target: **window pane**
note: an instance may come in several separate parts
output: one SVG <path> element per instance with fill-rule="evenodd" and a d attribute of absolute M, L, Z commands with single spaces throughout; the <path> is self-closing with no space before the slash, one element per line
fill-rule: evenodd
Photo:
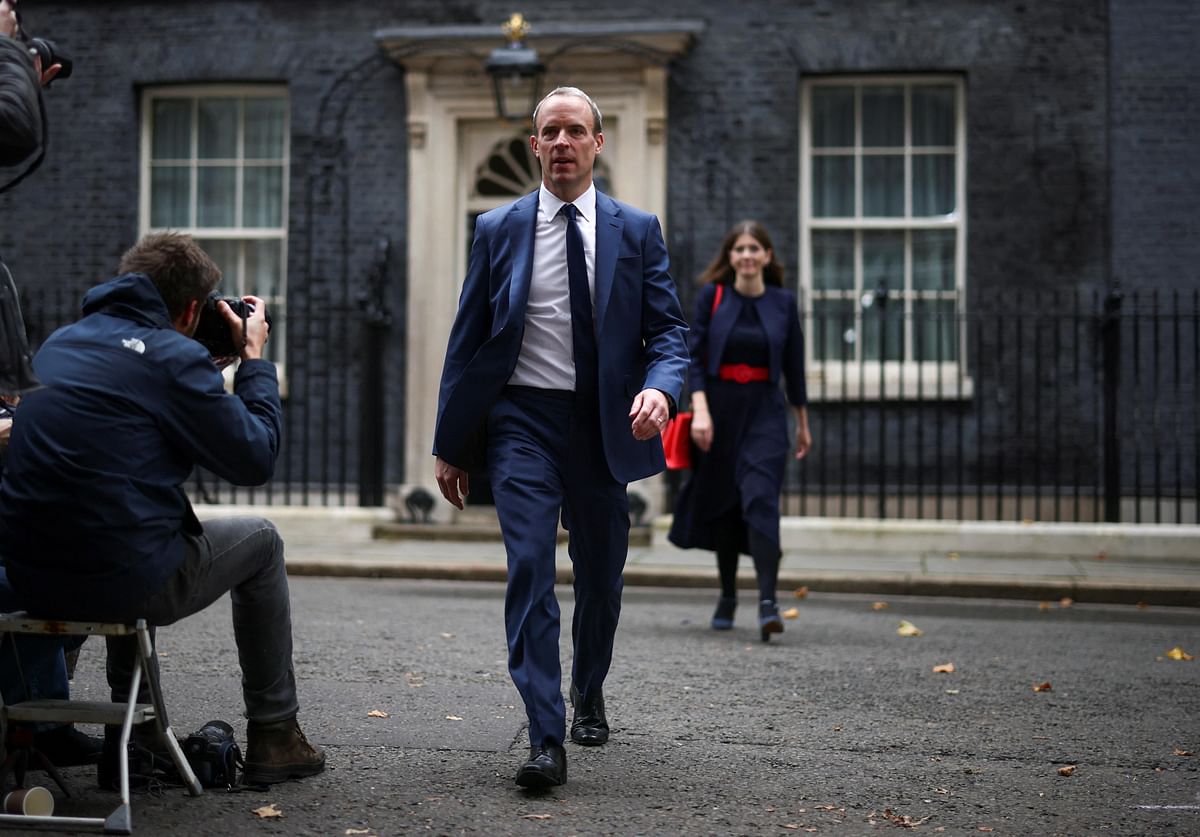
<path fill-rule="evenodd" d="M 884 303 L 877 301 L 862 313 L 862 359 L 870 361 L 880 360 L 880 344 L 886 345 L 886 355 L 881 359 L 889 361 L 901 360 L 904 342 L 904 304 L 901 298 L 893 298 Z"/>
<path fill-rule="evenodd" d="M 812 326 L 814 351 L 817 360 L 834 361 L 853 360 L 855 356 L 855 345 L 857 341 L 857 333 L 855 327 L 854 302 L 850 300 L 816 300 L 813 304 L 813 319 Z"/>
<path fill-rule="evenodd" d="M 190 169 L 186 167 L 166 166 L 154 166 L 151 171 L 151 193 L 150 226 L 158 228 L 163 227 L 190 227 Z"/>
<path fill-rule="evenodd" d="M 863 231 L 862 236 L 863 260 L 863 291 L 874 291 L 881 287 L 891 291 L 904 291 L 904 258 L 905 236 L 904 232 L 890 231 L 885 232 Z M 892 296 L 893 304 L 903 305 L 902 301 L 896 296 Z"/>
<path fill-rule="evenodd" d="M 282 166 L 246 166 L 243 175 L 244 179 L 243 188 L 244 193 L 243 226 L 257 228 L 282 226 L 283 211 L 282 200 Z"/>
<path fill-rule="evenodd" d="M 814 290 L 854 290 L 854 233 L 850 231 L 812 231 L 813 286 Z"/>
<path fill-rule="evenodd" d="M 904 157 L 901 155 L 863 156 L 863 215 L 870 217 L 900 217 L 904 215 Z"/>
<path fill-rule="evenodd" d="M 242 285 L 239 270 L 239 253 L 241 244 L 238 240 L 196 238 L 197 242 L 213 260 L 222 271 L 222 280 L 217 289 L 221 294 L 228 296 L 242 296 Z"/>
<path fill-rule="evenodd" d="M 864 87 L 862 95 L 863 147 L 895 147 L 904 145 L 904 100 L 903 87 Z"/>
<path fill-rule="evenodd" d="M 238 100 L 229 98 L 198 99 L 198 158 L 203 159 L 230 159 L 237 157 Z"/>
<path fill-rule="evenodd" d="M 245 243 L 246 263 L 245 287 L 246 292 L 261 297 L 270 302 L 281 301 L 282 275 L 282 253 L 283 241 L 276 239 L 269 240 L 250 240 Z"/>
<path fill-rule="evenodd" d="M 913 230 L 912 235 L 912 254 L 913 288 L 918 291 L 927 290 L 955 290 L 955 242 L 956 234 L 954 230 Z"/>
<path fill-rule="evenodd" d="M 917 361 L 932 362 L 949 362 L 958 360 L 958 327 L 954 300 L 916 300 L 913 304 L 914 349 Z"/>
<path fill-rule="evenodd" d="M 950 86 L 915 86 L 912 91 L 912 145 L 917 146 L 955 146 L 955 97 L 954 88 Z"/>
<path fill-rule="evenodd" d="M 230 227 L 236 225 L 236 179 L 237 169 L 233 167 L 209 167 L 199 167 L 197 180 L 198 186 L 197 227 Z"/>
<path fill-rule="evenodd" d="M 165 159 L 191 159 L 191 118 L 192 110 L 191 99 L 154 99 L 152 106 L 152 158 L 156 160 Z"/>
<path fill-rule="evenodd" d="M 284 100 L 276 98 L 250 98 L 244 100 L 245 128 L 244 156 L 250 159 L 282 159 L 284 150 Z"/>
<path fill-rule="evenodd" d="M 812 91 L 812 145 L 816 148 L 848 148 L 854 146 L 854 92 L 852 87 L 815 87 Z"/>
<path fill-rule="evenodd" d="M 913 155 L 913 216 L 932 216 L 949 214 L 955 211 L 955 186 L 954 155 Z"/>
<path fill-rule="evenodd" d="M 854 158 L 846 156 L 826 157 L 813 157 L 813 189 L 812 196 L 813 216 L 818 217 L 853 217 L 855 213 L 854 196 Z"/>

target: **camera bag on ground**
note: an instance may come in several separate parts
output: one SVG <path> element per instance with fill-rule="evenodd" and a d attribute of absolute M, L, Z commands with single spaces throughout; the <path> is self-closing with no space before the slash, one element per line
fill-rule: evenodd
<path fill-rule="evenodd" d="M 244 759 L 233 734 L 233 728 L 225 721 L 213 720 L 188 736 L 182 743 L 183 752 L 189 764 L 203 787 L 232 789 L 240 784 Z"/>

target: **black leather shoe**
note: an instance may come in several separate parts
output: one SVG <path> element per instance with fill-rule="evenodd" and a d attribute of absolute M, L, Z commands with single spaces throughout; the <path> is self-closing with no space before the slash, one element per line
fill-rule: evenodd
<path fill-rule="evenodd" d="M 516 784 L 526 788 L 546 788 L 565 784 L 567 780 L 567 765 L 565 751 L 561 745 L 548 744 L 538 747 L 530 747 L 530 758 L 521 766 L 515 778 Z"/>
<path fill-rule="evenodd" d="M 570 731 L 571 741 L 583 746 L 599 746 L 605 744 L 609 738 L 609 728 L 606 716 L 602 690 L 598 688 L 593 695 L 589 695 L 587 699 L 583 699 L 574 684 L 571 685 L 570 695 L 574 713 Z"/>
<path fill-rule="evenodd" d="M 99 763 L 103 746 L 102 739 L 87 735 L 68 724 L 33 734 L 32 739 L 32 746 L 39 751 L 56 767 L 67 767 Z"/>

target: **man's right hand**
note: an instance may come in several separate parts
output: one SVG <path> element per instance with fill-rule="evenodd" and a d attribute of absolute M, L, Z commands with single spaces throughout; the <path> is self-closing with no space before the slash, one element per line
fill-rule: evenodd
<path fill-rule="evenodd" d="M 10 0 L 0 0 L 0 35 L 6 36 L 10 38 L 15 37 L 19 29 L 17 14 L 15 7 L 15 3 L 11 3 Z"/>
<path fill-rule="evenodd" d="M 269 336 L 269 327 L 266 322 L 266 305 L 262 299 L 254 296 L 243 296 L 243 301 L 252 305 L 254 309 L 245 322 L 246 331 L 244 343 L 238 354 L 242 360 L 260 359 Z M 234 313 L 227 303 L 221 301 L 219 307 L 222 315 L 230 325 L 235 345 L 243 343 L 242 336 L 243 319 Z"/>
<path fill-rule="evenodd" d="M 469 476 L 466 471 L 449 464 L 439 456 L 435 463 L 435 477 L 443 497 L 453 505 L 460 510 L 464 510 L 464 500 L 469 494 Z"/>

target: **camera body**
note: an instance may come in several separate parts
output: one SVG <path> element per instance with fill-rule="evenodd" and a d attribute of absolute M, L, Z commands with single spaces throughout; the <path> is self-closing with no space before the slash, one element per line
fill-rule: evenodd
<path fill-rule="evenodd" d="M 55 77 L 57 79 L 67 78 L 73 73 L 73 59 L 61 50 L 54 41 L 39 37 L 29 37 L 27 41 L 30 51 L 36 54 L 40 60 L 43 71 L 55 63 L 60 64 L 61 68 Z"/>
<path fill-rule="evenodd" d="M 243 335 L 246 321 L 256 308 L 240 298 L 221 295 L 218 291 L 213 291 L 205 301 L 201 311 L 196 331 L 192 337 L 208 349 L 212 357 L 220 358 L 236 356 L 240 353 L 241 343 L 235 343 L 231 326 L 219 310 L 218 303 L 225 302 L 243 322 Z M 265 317 L 269 330 L 271 323 L 270 312 L 265 312 Z"/>

